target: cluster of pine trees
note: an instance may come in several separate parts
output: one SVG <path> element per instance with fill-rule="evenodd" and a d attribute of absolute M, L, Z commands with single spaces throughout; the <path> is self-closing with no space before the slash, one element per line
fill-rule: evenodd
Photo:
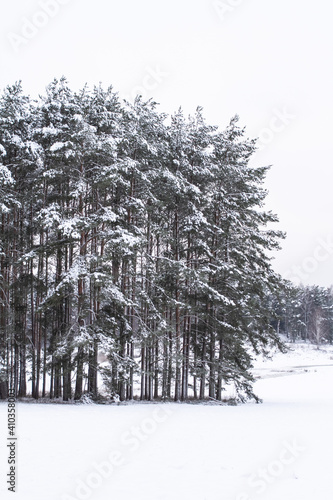
<path fill-rule="evenodd" d="M 276 314 L 273 324 L 277 331 L 283 333 L 293 342 L 298 340 L 309 342 L 318 345 L 328 343 L 333 344 L 333 287 L 327 288 L 316 286 L 296 286 L 289 283 L 282 289 L 278 300 L 275 299 L 274 309 Z"/>
<path fill-rule="evenodd" d="M 121 101 L 113 90 L 100 87 L 73 92 L 64 78 L 51 83 L 37 102 L 24 95 L 20 83 L 6 87 L 0 100 L 0 397 L 6 397 L 9 385 L 20 396 L 80 399 L 85 391 L 97 398 L 101 373 L 111 393 L 123 400 L 138 397 L 149 400 L 159 398 L 180 400 L 208 397 L 221 400 L 225 384 L 233 383 L 240 397 L 253 397 L 250 348 L 260 353 L 280 342 L 271 324 L 272 304 L 268 297 L 280 287 L 279 278 L 272 270 L 267 251 L 277 248 L 281 233 L 266 226 L 277 218 L 262 208 L 266 194 L 263 183 L 267 168 L 251 168 L 249 161 L 256 148 L 254 140 L 246 139 L 235 117 L 224 132 L 206 124 L 199 107 L 193 117 L 184 118 L 181 109 L 170 118 L 157 111 L 156 103 L 137 98 L 133 104 Z M 100 366 L 100 353 L 107 360 Z"/>

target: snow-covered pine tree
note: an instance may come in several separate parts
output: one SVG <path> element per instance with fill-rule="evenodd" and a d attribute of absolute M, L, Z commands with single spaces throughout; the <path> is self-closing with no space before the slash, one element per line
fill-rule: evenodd
<path fill-rule="evenodd" d="M 31 245 L 33 234 L 33 223 L 32 218 L 35 199 L 32 188 L 36 179 L 36 171 L 39 167 L 36 151 L 37 147 L 31 140 L 30 129 L 31 116 L 29 98 L 23 94 L 21 83 L 19 82 L 4 89 L 0 102 L 0 133 L 1 155 L 2 189 L 4 197 L 1 203 L 1 284 L 1 329 L 2 343 L 6 348 L 3 354 L 6 368 L 3 377 L 16 394 L 23 396 L 26 392 L 26 377 L 27 345 L 33 329 L 33 317 L 29 306 L 33 301 L 33 288 L 32 277 L 33 259 L 25 257 Z"/>
<path fill-rule="evenodd" d="M 19 84 L 6 90 L 1 100 L 0 115 L 1 270 L 1 317 L 2 395 L 6 393 L 7 383 L 13 383 L 21 396 L 26 393 L 27 368 L 31 374 L 31 392 L 34 397 L 45 396 L 49 376 L 50 396 L 80 399 L 85 390 L 97 398 L 98 351 L 105 351 L 110 363 L 103 368 L 110 390 L 122 400 L 134 397 L 134 381 L 140 382 L 140 398 L 150 400 L 158 397 L 180 399 L 207 397 L 221 399 L 224 385 L 233 382 L 240 395 L 252 396 L 250 348 L 261 353 L 272 343 L 279 344 L 278 337 L 270 326 L 274 295 L 280 287 L 279 279 L 272 270 L 267 252 L 277 246 L 281 233 L 265 228 L 277 218 L 262 208 L 266 194 L 262 187 L 266 169 L 249 166 L 255 147 L 254 141 L 246 140 L 235 118 L 224 133 L 206 124 L 200 108 L 187 120 L 180 109 L 166 126 L 164 114 L 158 113 L 155 103 L 137 98 L 133 104 L 121 104 L 112 89 L 95 88 L 73 93 L 63 77 L 51 83 L 39 101 L 32 103 L 23 94 Z M 328 298 L 321 310 L 330 311 Z"/>

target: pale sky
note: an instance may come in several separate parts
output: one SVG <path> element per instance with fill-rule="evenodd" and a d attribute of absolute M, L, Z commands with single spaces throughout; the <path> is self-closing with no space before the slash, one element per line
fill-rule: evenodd
<path fill-rule="evenodd" d="M 35 98 L 56 77 L 66 76 L 73 90 L 80 89 L 86 82 L 91 86 L 100 82 L 106 87 L 110 85 L 123 97 L 129 99 L 139 93 L 160 103 L 160 110 L 171 114 L 181 105 L 187 114 L 193 113 L 198 105 L 203 106 L 208 123 L 224 128 L 231 117 L 237 113 L 250 138 L 259 137 L 261 148 L 252 159 L 255 165 L 272 165 L 266 184 L 268 191 L 267 208 L 278 214 L 280 222 L 277 228 L 287 232 L 287 237 L 273 264 L 277 271 L 296 282 L 326 286 L 333 284 L 332 162 L 331 151 L 332 147 L 333 85 L 332 53 L 333 45 L 332 23 L 333 5 L 329 0 L 174 0 L 127 0 L 122 2 L 110 0 L 15 0 L 2 3 L 1 24 L 1 60 L 0 89 L 21 79 L 25 91 Z"/>

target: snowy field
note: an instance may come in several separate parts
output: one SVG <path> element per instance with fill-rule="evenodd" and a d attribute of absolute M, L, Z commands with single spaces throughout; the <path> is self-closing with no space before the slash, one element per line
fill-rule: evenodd
<path fill-rule="evenodd" d="M 272 361 L 256 361 L 255 375 L 261 377 L 256 383 L 256 393 L 264 400 L 263 404 L 249 404 L 236 406 L 174 404 L 139 404 L 119 406 L 85 405 L 17 404 L 18 463 L 17 494 L 7 492 L 6 475 L 8 471 L 6 442 L 7 436 L 6 421 L 7 403 L 0 403 L 0 468 L 1 474 L 0 499 L 14 498 L 21 500 L 133 500 L 331 500 L 333 496 L 332 464 L 333 452 L 333 349 L 325 346 L 319 350 L 312 346 L 294 345 L 291 353 L 275 355 Z"/>

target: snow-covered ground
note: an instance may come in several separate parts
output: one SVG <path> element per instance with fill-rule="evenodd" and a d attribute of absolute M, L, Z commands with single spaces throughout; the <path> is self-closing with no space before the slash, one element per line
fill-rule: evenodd
<path fill-rule="evenodd" d="M 288 354 L 275 354 L 272 361 L 257 360 L 254 374 L 261 377 L 256 383 L 256 393 L 264 400 L 263 404 L 248 404 L 237 406 L 175 404 L 137 404 L 120 406 L 84 405 L 18 404 L 17 435 L 17 500 L 71 500 L 75 499 L 108 500 L 282 500 L 332 500 L 333 488 L 331 476 L 333 448 L 333 349 L 325 346 L 319 350 L 312 346 L 294 345 Z M 14 495 L 6 490 L 6 475 L 8 471 L 6 442 L 7 438 L 6 420 L 7 403 L 0 403 L 0 498 L 6 500 Z"/>

